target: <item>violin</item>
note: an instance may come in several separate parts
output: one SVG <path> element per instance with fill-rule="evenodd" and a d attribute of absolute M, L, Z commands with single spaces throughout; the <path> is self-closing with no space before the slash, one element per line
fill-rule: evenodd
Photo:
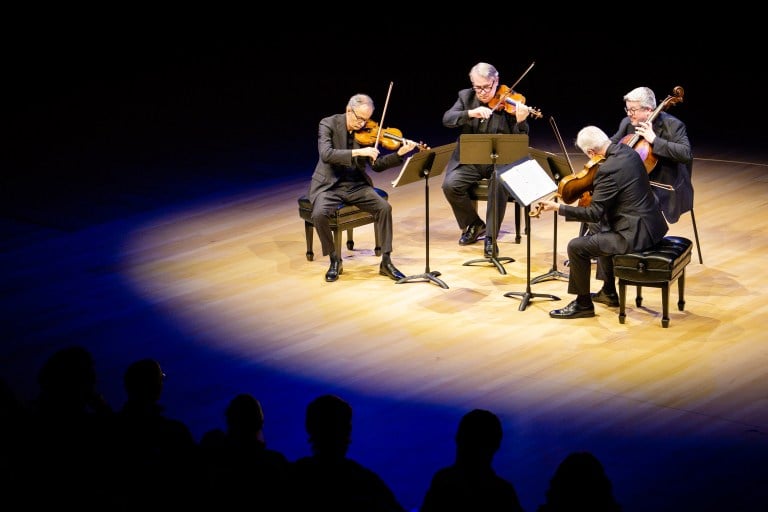
<path fill-rule="evenodd" d="M 541 110 L 525 105 L 526 98 L 521 94 L 517 93 L 510 88 L 504 85 L 500 85 L 495 96 L 488 103 L 489 107 L 494 111 L 503 109 L 510 114 L 514 114 L 518 105 L 524 106 L 528 108 L 531 116 L 535 118 L 542 118 Z"/>
<path fill-rule="evenodd" d="M 379 124 L 369 118 L 361 129 L 356 131 L 354 136 L 356 141 L 362 146 L 372 146 L 376 144 L 378 138 L 382 146 L 391 151 L 399 148 L 401 144 L 408 142 L 414 142 L 404 138 L 402 132 L 396 128 L 384 128 L 379 131 Z M 415 143 L 420 150 L 426 150 L 431 149 L 425 143 Z"/>

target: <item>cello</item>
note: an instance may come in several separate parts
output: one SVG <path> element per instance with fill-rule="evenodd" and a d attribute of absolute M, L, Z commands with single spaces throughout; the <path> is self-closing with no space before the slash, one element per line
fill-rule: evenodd
<path fill-rule="evenodd" d="M 654 169 L 658 161 L 657 157 L 652 153 L 650 144 L 636 132 L 627 135 L 622 138 L 620 142 L 630 146 L 642 157 L 646 170 L 649 174 Z M 656 119 L 662 110 L 666 110 L 670 106 L 675 105 L 683 101 L 684 90 L 682 86 L 676 86 L 673 90 L 673 94 L 666 97 L 653 111 L 645 122 L 651 123 Z"/>

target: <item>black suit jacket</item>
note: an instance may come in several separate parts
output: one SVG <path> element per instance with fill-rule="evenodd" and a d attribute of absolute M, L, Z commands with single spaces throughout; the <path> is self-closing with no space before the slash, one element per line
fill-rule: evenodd
<path fill-rule="evenodd" d="M 599 223 L 604 231 L 609 230 L 620 234 L 627 243 L 627 247 L 614 247 L 616 254 L 645 249 L 661 241 L 668 231 L 668 225 L 659 208 L 658 201 L 652 192 L 649 178 L 642 159 L 636 151 L 625 144 L 609 144 L 605 158 L 594 175 L 591 203 L 585 207 L 561 205 L 559 209 L 566 219 L 590 223 Z"/>
<path fill-rule="evenodd" d="M 677 118 L 666 112 L 660 112 L 652 124 L 656 138 L 652 146 L 652 154 L 659 160 L 650 174 L 651 181 L 672 186 L 675 191 L 668 191 L 657 187 L 653 188 L 654 194 L 658 197 L 661 208 L 668 222 L 673 223 L 677 222 L 681 214 L 691 210 L 693 206 L 693 189 L 691 179 L 693 155 L 685 124 Z M 629 118 L 625 117 L 621 122 L 617 132 L 610 139 L 616 143 L 628 135 L 635 133 L 635 128 L 631 123 Z"/>
<path fill-rule="evenodd" d="M 336 185 L 346 169 L 355 166 L 369 185 L 373 187 L 373 181 L 366 170 L 369 166 L 374 172 L 380 172 L 403 163 L 404 158 L 395 152 L 377 158 L 372 164 L 368 158 L 352 158 L 352 149 L 347 148 L 347 141 L 348 133 L 345 113 L 328 116 L 320 121 L 318 131 L 318 148 L 319 158 L 311 179 L 308 195 L 309 199 L 312 203 L 320 192 L 327 190 Z M 360 148 L 358 142 L 354 140 L 353 149 Z"/>

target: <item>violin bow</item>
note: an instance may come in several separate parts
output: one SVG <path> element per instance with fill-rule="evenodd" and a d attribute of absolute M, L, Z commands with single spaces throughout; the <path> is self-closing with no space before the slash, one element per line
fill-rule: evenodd
<path fill-rule="evenodd" d="M 378 145 L 380 140 L 383 125 L 391 93 L 393 87 L 393 83 L 391 80 L 389 86 L 382 114 L 381 120 L 378 127 L 377 134 L 374 146 L 375 149 L 378 149 Z"/>
<path fill-rule="evenodd" d="M 522 74 L 518 79 L 518 80 L 509 88 L 511 92 L 517 84 L 523 79 L 532 68 L 535 64 L 534 60 L 529 66 Z"/>

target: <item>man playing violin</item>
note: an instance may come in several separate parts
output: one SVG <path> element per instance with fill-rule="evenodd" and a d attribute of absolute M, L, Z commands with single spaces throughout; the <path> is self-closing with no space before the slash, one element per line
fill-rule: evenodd
<path fill-rule="evenodd" d="M 659 200 L 661 209 L 669 223 L 677 223 L 681 214 L 693 210 L 693 190 L 691 178 L 693 156 L 690 142 L 687 133 L 686 125 L 680 120 L 667 112 L 659 112 L 655 119 L 649 120 L 657 104 L 654 92 L 649 87 L 637 87 L 629 92 L 623 97 L 627 116 L 623 118 L 616 133 L 611 138 L 612 142 L 618 142 L 630 135 L 636 133 L 651 146 L 653 157 L 658 160 L 650 173 L 650 181 L 671 186 L 672 190 L 654 186 L 653 191 Z"/>
<path fill-rule="evenodd" d="M 486 221 L 481 220 L 469 195 L 470 188 L 482 180 L 490 178 L 494 165 L 461 164 L 458 144 L 446 167 L 442 189 L 462 232 L 458 244 L 463 245 L 474 244 L 481 236 L 485 235 L 484 257 L 490 258 L 495 253 L 493 244 L 497 242 L 499 230 L 505 214 L 509 194 L 499 180 L 491 180 L 486 209 Z M 472 87 L 460 90 L 456 101 L 452 107 L 444 113 L 442 121 L 446 128 L 461 128 L 461 134 L 491 133 L 508 134 L 526 134 L 530 131 L 527 119 L 530 112 L 527 106 L 521 104 L 511 113 L 504 109 L 492 109 L 488 104 L 495 98 L 499 84 L 499 73 L 493 65 L 480 61 L 471 68 L 469 76 Z"/>
<path fill-rule="evenodd" d="M 321 119 L 318 132 L 318 146 L 319 158 L 310 183 L 308 197 L 312 205 L 311 218 L 322 245 L 322 253 L 330 257 L 330 266 L 324 278 L 328 282 L 336 281 L 343 272 L 342 258 L 335 251 L 332 231 L 330 227 L 330 218 L 340 202 L 356 206 L 361 210 L 372 214 L 375 220 L 375 228 L 380 236 L 382 258 L 379 269 L 380 274 L 397 281 L 405 277 L 394 265 L 391 260 L 393 229 L 392 209 L 390 203 L 376 192 L 371 178 L 365 170 L 369 167 L 376 173 L 402 164 L 405 155 L 417 147 L 416 142 L 404 140 L 398 151 L 379 157 L 379 151 L 375 146 L 362 147 L 355 137 L 355 132 L 363 128 L 371 118 L 375 107 L 371 96 L 357 93 L 348 100 L 345 113 L 337 114 Z"/>
<path fill-rule="evenodd" d="M 591 317 L 595 315 L 594 302 L 599 302 L 612 307 L 619 307 L 612 256 L 646 249 L 661 241 L 668 231 L 668 227 L 651 187 L 650 180 L 641 156 L 631 147 L 622 143 L 613 143 L 599 127 L 587 126 L 578 132 L 576 144 L 591 160 L 602 160 L 593 176 L 591 200 L 587 206 L 575 206 L 548 200 L 539 201 L 539 205 L 543 211 L 556 211 L 568 221 L 579 221 L 588 225 L 588 234 L 571 239 L 567 248 L 569 267 L 568 293 L 575 294 L 577 298 L 564 308 L 551 311 L 550 317 L 564 319 Z M 590 293 L 591 258 L 597 258 L 596 279 L 604 281 L 599 293 Z"/>

